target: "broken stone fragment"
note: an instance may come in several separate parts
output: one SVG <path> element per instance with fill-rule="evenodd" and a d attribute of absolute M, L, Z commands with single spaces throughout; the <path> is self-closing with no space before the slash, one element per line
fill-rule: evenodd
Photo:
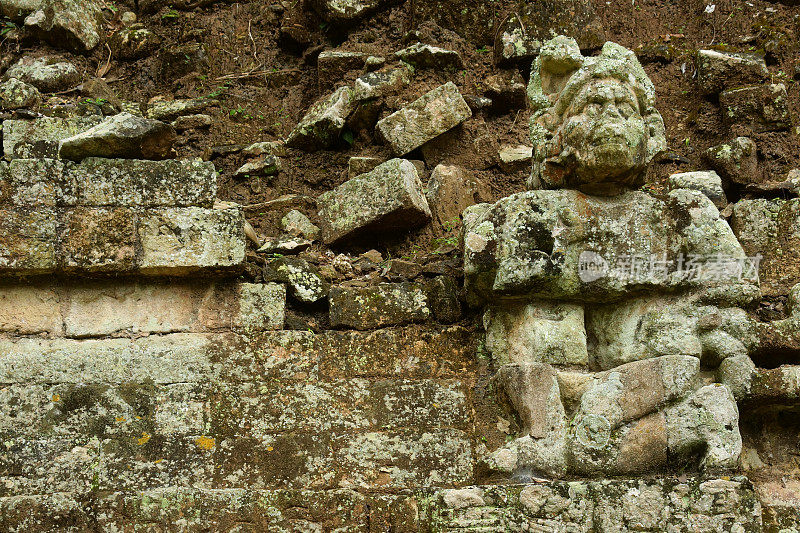
<path fill-rule="evenodd" d="M 411 283 L 384 283 L 371 287 L 332 287 L 329 294 L 331 327 L 365 330 L 424 321 L 430 318 L 430 311 L 424 290 L 418 285 Z"/>
<path fill-rule="evenodd" d="M 62 140 L 59 145 L 59 158 L 79 160 L 89 157 L 123 158 L 134 159 L 164 159 L 174 156 L 173 146 L 176 136 L 174 129 L 166 123 L 135 116 L 127 113 L 121 113 L 107 119 L 90 129 L 71 137 Z"/>
<path fill-rule="evenodd" d="M 723 91 L 719 96 L 721 110 L 724 121 L 728 124 L 741 124 L 755 132 L 764 132 L 785 130 L 791 128 L 791 120 L 788 105 L 786 88 L 784 84 L 767 84 L 761 85 L 735 88 Z"/>
<path fill-rule="evenodd" d="M 346 73 L 355 70 L 362 70 L 369 55 L 361 52 L 355 52 L 335 50 L 324 50 L 319 55 L 317 59 L 317 72 L 318 86 L 321 92 L 327 92 L 338 85 L 342 80 Z"/>
<path fill-rule="evenodd" d="M 443 228 L 453 229 L 460 224 L 460 215 L 468 206 L 490 199 L 490 192 L 488 186 L 482 181 L 458 166 L 442 165 L 437 165 L 432 172 L 427 185 L 426 197 L 434 220 Z"/>
<path fill-rule="evenodd" d="M 269 268 L 276 273 L 276 280 L 288 284 L 291 295 L 299 301 L 305 303 L 314 303 L 329 295 L 330 284 L 324 280 L 316 267 L 299 257 L 280 257 L 269 263 Z"/>
<path fill-rule="evenodd" d="M 422 190 L 422 186 L 415 166 L 409 161 L 401 159 L 392 159 L 378 166 L 371 171 L 351 179 L 333 190 L 322 194 L 318 199 L 319 215 L 324 243 L 335 243 L 354 235 L 374 231 L 386 232 L 412 229 L 426 223 L 431 218 L 431 212 Z"/>
<path fill-rule="evenodd" d="M 4 81 L 14 77 L 32 85 L 44 93 L 57 92 L 73 88 L 80 83 L 81 77 L 75 66 L 71 63 L 48 57 L 36 58 L 27 56 L 21 59 L 7 70 L 3 76 Z"/>
<path fill-rule="evenodd" d="M 711 167 L 715 169 L 722 178 L 738 184 L 745 184 L 760 183 L 764 181 L 764 177 L 760 171 L 758 164 L 757 148 L 755 142 L 747 137 L 738 137 L 729 142 L 710 147 L 704 154 L 705 159 Z"/>
<path fill-rule="evenodd" d="M 119 30 L 110 37 L 109 44 L 115 56 L 124 59 L 137 59 L 145 57 L 152 53 L 161 45 L 162 41 L 161 37 L 147 28 L 142 24 L 133 24 Z"/>
<path fill-rule="evenodd" d="M 218 100 L 203 98 L 194 98 L 192 99 L 160 100 L 147 104 L 146 117 L 150 119 L 164 121 L 173 120 L 181 116 L 197 114 L 210 106 L 220 105 Z"/>
<path fill-rule="evenodd" d="M 310 247 L 313 243 L 313 241 L 297 237 L 286 235 L 278 237 L 265 239 L 264 244 L 256 251 L 259 253 L 274 254 L 278 253 L 283 254 L 296 254 Z"/>
<path fill-rule="evenodd" d="M 387 3 L 387 0 L 312 0 L 311 5 L 326 21 L 337 23 L 347 23 L 358 19 L 378 9 Z"/>
<path fill-rule="evenodd" d="M 6 159 L 23 158 L 40 158 L 57 159 L 59 142 L 64 139 L 88 130 L 102 122 L 102 117 L 91 116 L 89 117 L 57 118 L 43 117 L 32 120 L 6 120 L 3 124 L 3 151 Z"/>
<path fill-rule="evenodd" d="M 498 154 L 500 167 L 505 173 L 510 173 L 525 169 L 530 167 L 533 152 L 533 148 L 529 146 L 519 145 L 514 146 L 508 145 L 502 145 Z"/>
<path fill-rule="evenodd" d="M 315 225 L 311 221 L 308 217 L 298 210 L 290 210 L 281 220 L 281 226 L 287 233 L 296 237 L 303 237 L 310 240 L 315 240 L 319 237 L 320 229 Z"/>
<path fill-rule="evenodd" d="M 352 89 L 348 87 L 341 87 L 331 94 L 315 102 L 306 114 L 288 136 L 285 145 L 309 151 L 314 151 L 328 147 L 335 143 L 345 125 L 347 119 L 354 109 L 354 105 L 352 97 L 353 93 Z"/>
<path fill-rule="evenodd" d="M 502 20 L 494 35 L 494 54 L 497 64 L 519 63 L 523 64 L 535 58 L 544 42 L 555 35 L 563 34 L 574 38 L 581 49 L 596 49 L 603 45 L 605 31 L 602 24 L 589 0 L 556 0 L 548 3 L 522 2 L 518 3 L 518 10 Z"/>
<path fill-rule="evenodd" d="M 410 83 L 410 72 L 408 68 L 403 67 L 385 71 L 368 73 L 357 78 L 354 84 L 354 99 L 359 102 L 371 99 L 382 97 L 397 92 Z"/>
<path fill-rule="evenodd" d="M 489 77 L 484 81 L 485 90 L 484 94 L 492 100 L 492 111 L 496 113 L 506 113 L 513 109 L 524 109 L 526 105 L 526 85 L 524 80 L 515 69 L 512 73 L 497 74 Z"/>
<path fill-rule="evenodd" d="M 454 51 L 426 44 L 417 43 L 394 53 L 395 57 L 409 64 L 418 69 L 430 68 L 437 69 L 459 69 L 463 68 L 463 62 L 460 55 Z"/>
<path fill-rule="evenodd" d="M 284 157 L 287 155 L 283 141 L 267 141 L 265 142 L 257 142 L 245 147 L 241 150 L 242 154 L 249 156 L 259 156 L 265 154 L 269 154 L 278 157 Z"/>
<path fill-rule="evenodd" d="M 353 157 L 350 157 L 348 161 L 348 180 L 370 171 L 383 162 L 383 159 L 375 157 L 361 156 L 357 156 Z"/>
<path fill-rule="evenodd" d="M 718 93 L 724 89 L 755 84 L 766 80 L 769 73 L 763 56 L 755 54 L 723 52 L 715 50 L 698 50 L 697 55 L 697 83 L 703 93 L 708 95 Z"/>
<path fill-rule="evenodd" d="M 38 105 L 41 99 L 41 95 L 37 88 L 16 78 L 11 78 L 0 85 L 0 110 L 5 111 L 26 108 L 32 108 Z"/>
<path fill-rule="evenodd" d="M 759 265 L 760 288 L 764 296 L 779 296 L 788 294 L 792 287 L 800 281 L 800 199 L 795 198 L 787 201 L 779 199 L 769 200 L 763 199 L 741 200 L 734 205 L 731 221 L 732 228 L 748 256 L 762 255 Z"/>
<path fill-rule="evenodd" d="M 677 173 L 669 176 L 668 181 L 670 189 L 685 189 L 696 190 L 702 193 L 712 201 L 719 209 L 723 209 L 727 204 L 727 200 L 722 185 L 721 177 L 715 171 L 692 171 L 694 172 Z"/>
<path fill-rule="evenodd" d="M 472 116 L 472 112 L 454 83 L 448 82 L 430 91 L 404 108 L 379 121 L 376 126 L 376 131 L 390 146 L 395 155 L 401 156 L 420 146 L 456 126 L 468 118 Z"/>
<path fill-rule="evenodd" d="M 246 163 L 240 167 L 234 172 L 234 176 L 238 178 L 253 176 L 272 176 L 277 174 L 282 168 L 280 158 L 269 154 L 266 154 Z"/>
<path fill-rule="evenodd" d="M 180 132 L 190 130 L 210 128 L 214 121 L 210 115 L 202 114 L 181 116 L 172 121 L 171 125 L 175 130 Z"/>
<path fill-rule="evenodd" d="M 44 0 L 0 0 L 0 15 L 4 16 L 15 22 L 20 22 L 31 13 L 40 9 L 46 1 Z"/>
<path fill-rule="evenodd" d="M 55 46 L 66 47 L 76 52 L 92 51 L 99 43 L 101 38 L 102 13 L 101 9 L 102 3 L 97 0 L 45 0 L 40 8 L 25 19 L 25 26 L 44 40 Z"/>

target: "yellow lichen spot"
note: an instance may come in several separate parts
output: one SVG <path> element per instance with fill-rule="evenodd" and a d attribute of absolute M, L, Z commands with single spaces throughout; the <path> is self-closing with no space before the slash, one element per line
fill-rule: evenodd
<path fill-rule="evenodd" d="M 164 459 L 162 458 L 163 459 L 159 459 L 153 462 L 156 464 L 161 463 Z"/>
<path fill-rule="evenodd" d="M 151 436 L 151 435 L 146 432 L 142 432 L 142 436 L 137 439 L 137 443 L 141 446 L 145 444 L 150 440 Z"/>
<path fill-rule="evenodd" d="M 195 439 L 196 445 L 200 448 L 204 450 L 212 450 L 215 446 L 215 439 L 210 437 L 202 436 Z"/>
<path fill-rule="evenodd" d="M 52 397 L 52 401 L 55 402 L 59 402 L 60 400 L 61 399 L 59 394 L 53 394 Z"/>
<path fill-rule="evenodd" d="M 121 417 L 116 417 L 116 422 L 124 422 L 126 420 L 125 417 L 123 417 L 119 416 Z"/>
<path fill-rule="evenodd" d="M 269 453 L 269 451 L 273 451 L 273 447 L 271 446 L 267 446 L 266 449 Z"/>

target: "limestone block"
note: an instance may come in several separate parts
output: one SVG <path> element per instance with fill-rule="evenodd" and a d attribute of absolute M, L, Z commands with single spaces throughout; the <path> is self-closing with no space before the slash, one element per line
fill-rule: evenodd
<path fill-rule="evenodd" d="M 149 103 L 145 115 L 150 119 L 164 121 L 172 121 L 182 116 L 193 115 L 197 114 L 209 107 L 220 104 L 218 100 L 207 98 L 193 98 L 191 99 L 183 99 L 163 100 Z"/>
<path fill-rule="evenodd" d="M 0 332 L 20 334 L 22 335 L 44 333 L 54 335 L 62 335 L 64 330 L 60 310 L 61 301 L 58 294 L 52 287 L 46 286 L 39 287 L 22 285 L 17 285 L 0 285 Z"/>
<path fill-rule="evenodd" d="M 447 165 L 437 165 L 432 172 L 427 185 L 426 198 L 431 210 L 433 218 L 436 222 L 444 227 L 459 220 L 461 213 L 468 207 L 476 203 L 490 198 L 489 187 L 482 181 L 460 167 Z"/>
<path fill-rule="evenodd" d="M 669 176 L 668 181 L 671 189 L 678 189 L 682 188 L 699 191 L 711 200 L 719 209 L 724 209 L 727 204 L 727 200 L 722 185 L 721 177 L 715 171 L 695 171 L 693 172 L 677 173 Z"/>
<path fill-rule="evenodd" d="M 0 0 L 0 13 L 14 21 L 19 21 L 23 19 L 32 12 L 38 10 L 44 2 L 44 0 Z"/>
<path fill-rule="evenodd" d="M 763 56 L 752 54 L 735 53 L 712 50 L 698 50 L 697 55 L 697 82 L 703 94 L 715 94 L 724 89 L 762 82 L 767 79 L 769 73 Z"/>
<path fill-rule="evenodd" d="M 490 307 L 484 317 L 484 325 L 487 331 L 486 346 L 498 366 L 510 363 L 546 363 L 554 365 L 587 365 L 589 361 L 587 352 L 586 333 L 584 326 L 584 310 L 582 306 L 573 304 L 540 301 L 529 304 L 514 304 Z"/>
<path fill-rule="evenodd" d="M 378 9 L 387 3 L 386 0 L 313 0 L 312 6 L 324 19 L 337 24 L 344 24 L 358 19 Z"/>
<path fill-rule="evenodd" d="M 34 108 L 40 101 L 41 95 L 37 88 L 16 78 L 11 78 L 0 85 L 0 109 L 5 111 L 26 108 Z"/>
<path fill-rule="evenodd" d="M 269 329 L 282 329 L 284 324 L 286 292 L 285 286 L 275 284 L 241 283 L 238 287 L 238 313 L 233 320 L 233 326 L 248 331 L 257 331 Z"/>
<path fill-rule="evenodd" d="M 58 158 L 58 145 L 61 140 L 87 130 L 98 124 L 102 119 L 98 117 L 93 116 L 89 117 L 58 118 L 48 117 L 43 117 L 33 120 L 5 120 L 3 126 L 3 146 L 5 159 L 24 158 Z"/>
<path fill-rule="evenodd" d="M 65 334 L 70 337 L 90 337 L 108 335 L 116 333 L 155 333 L 186 332 L 191 330 L 194 323 L 199 297 L 197 289 L 187 284 L 147 284 L 115 282 L 80 285 L 70 290 L 64 316 Z"/>
<path fill-rule="evenodd" d="M 404 67 L 384 71 L 373 72 L 360 76 L 355 80 L 353 88 L 354 90 L 353 96 L 355 101 L 362 102 L 396 93 L 409 84 L 411 76 L 410 68 Z"/>
<path fill-rule="evenodd" d="M 759 271 L 762 293 L 767 296 L 787 295 L 792 287 L 800 281 L 800 199 L 778 200 L 753 199 L 739 201 L 734 206 L 731 224 L 735 233 L 748 255 L 754 256 L 760 253 L 762 257 L 759 267 Z"/>
<path fill-rule="evenodd" d="M 21 209 L 0 209 L 0 273 L 24 272 L 31 274 L 38 274 L 51 272 L 58 266 L 57 247 L 58 238 L 55 210 L 49 208 Z"/>
<path fill-rule="evenodd" d="M 8 204 L 19 207 L 51 207 L 76 204 L 75 191 L 75 184 L 71 175 L 66 171 L 64 163 L 58 160 L 50 159 L 12 159 L 7 166 L 6 173 L 0 168 L 0 190 L 4 191 L 0 196 L 0 204 Z"/>
<path fill-rule="evenodd" d="M 52 57 L 45 57 L 37 58 L 28 56 L 21 59 L 7 70 L 3 76 L 4 80 L 15 78 L 32 85 L 41 91 L 47 93 L 71 89 L 80 83 L 81 77 L 75 66 L 71 63 Z"/>
<path fill-rule="evenodd" d="M 327 243 L 335 243 L 356 234 L 377 230 L 385 232 L 412 229 L 425 223 L 431 216 L 416 169 L 410 161 L 399 159 L 392 159 L 376 167 L 371 171 L 351 179 L 333 190 L 322 194 L 318 199 L 319 211 L 323 240 Z"/>
<path fill-rule="evenodd" d="M 666 202 L 640 192 L 631 192 L 607 199 L 589 196 L 573 190 L 531 191 L 506 197 L 492 206 L 476 206 L 465 212 L 464 267 L 468 297 L 478 302 L 506 295 L 556 299 L 564 298 L 600 302 L 617 299 L 631 290 L 664 290 L 670 287 L 699 288 L 720 302 L 745 303 L 758 296 L 755 276 L 738 241 L 711 201 L 699 192 L 679 189 L 671 192 Z M 650 268 L 646 265 L 634 266 L 633 257 L 664 263 L 667 268 Z"/>
<path fill-rule="evenodd" d="M 308 151 L 313 151 L 326 148 L 334 144 L 345 125 L 345 121 L 352 112 L 354 108 L 352 88 L 347 87 L 341 87 L 333 93 L 315 102 L 286 139 L 286 145 Z"/>
<path fill-rule="evenodd" d="M 79 161 L 88 157 L 142 159 L 165 159 L 174 156 L 173 145 L 176 139 L 176 133 L 170 125 L 159 121 L 148 119 L 123 112 L 105 119 L 94 127 L 72 136 L 60 140 L 57 154 L 60 158 Z"/>
<path fill-rule="evenodd" d="M 308 303 L 314 303 L 326 297 L 330 289 L 330 285 L 321 275 L 318 269 L 302 258 L 294 257 L 280 257 L 270 262 L 269 267 L 276 272 L 276 281 L 288 284 L 292 296 L 301 302 Z"/>
<path fill-rule="evenodd" d="M 401 156 L 420 146 L 452 128 L 472 116 L 472 112 L 464 100 L 455 84 L 449 82 L 430 91 L 404 108 L 381 120 L 377 123 L 376 130 L 381 137 L 390 145 L 395 155 Z"/>
<path fill-rule="evenodd" d="M 466 484 L 473 478 L 472 453 L 470 443 L 462 431 L 445 429 L 437 431 L 394 433 L 373 432 L 355 436 L 341 449 L 336 453 L 336 459 L 344 474 L 339 486 L 348 487 L 424 487 Z M 385 457 L 392 457 L 392 463 L 387 466 Z"/>
<path fill-rule="evenodd" d="M 317 59 L 317 70 L 318 86 L 321 92 L 327 92 L 336 87 L 343 82 L 344 75 L 351 71 L 356 70 L 361 71 L 364 67 L 368 54 L 360 52 L 355 52 L 335 50 L 324 50 L 319 55 Z"/>
<path fill-rule="evenodd" d="M 747 137 L 737 137 L 731 141 L 711 147 L 704 153 L 704 157 L 708 164 L 717 171 L 722 178 L 740 184 L 762 183 L 765 178 L 759 169 L 757 147 L 754 141 Z"/>
<path fill-rule="evenodd" d="M 137 229 L 142 251 L 139 268 L 142 273 L 150 275 L 175 274 L 190 272 L 205 268 L 220 269 L 229 269 L 241 265 L 245 255 L 245 242 L 243 234 L 242 212 L 240 207 L 234 204 L 219 203 L 212 209 L 195 208 L 164 208 L 147 212 L 140 217 Z"/>
<path fill-rule="evenodd" d="M 722 92 L 719 97 L 722 116 L 727 124 L 743 124 L 756 132 L 778 131 L 789 129 L 791 125 L 786 88 L 784 84 L 767 84 L 730 89 Z"/>
<path fill-rule="evenodd" d="M 7 339 L 0 340 L 0 383 L 105 383 L 146 382 L 150 380 L 157 384 L 204 381 L 211 375 L 212 340 L 207 334 L 177 333 L 164 336 L 152 336 L 135 339 L 92 339 L 88 340 L 23 338 L 15 341 Z"/>
<path fill-rule="evenodd" d="M 102 3 L 97 0 L 44 0 L 41 9 L 30 14 L 25 20 L 25 26 L 45 40 L 56 46 L 68 48 L 76 52 L 84 52 L 93 50 L 100 42 L 102 33 Z"/>
<path fill-rule="evenodd" d="M 138 160 L 114 160 L 95 158 L 88 158 L 76 165 L 68 165 L 67 171 L 75 185 L 77 193 L 77 205 L 96 206 L 178 207 L 196 206 L 210 208 L 216 199 L 217 177 L 213 163 L 201 161 L 197 159 L 156 161 Z M 12 162 L 12 169 L 16 162 Z"/>
<path fill-rule="evenodd" d="M 332 327 L 347 327 L 362 330 L 424 321 L 430 318 L 430 312 L 424 288 L 412 283 L 384 283 L 371 287 L 332 287 L 330 291 L 330 319 Z"/>
<path fill-rule="evenodd" d="M 63 268 L 68 271 L 101 272 L 133 272 L 137 264 L 137 246 L 138 242 L 136 229 L 137 219 L 135 211 L 128 208 L 85 208 L 79 207 L 65 212 L 63 216 L 64 226 L 63 234 L 59 236 Z"/>
<path fill-rule="evenodd" d="M 416 43 L 396 52 L 394 56 L 418 69 L 424 68 L 447 69 L 459 69 L 463 68 L 463 63 L 460 55 L 454 51 L 422 43 Z"/>

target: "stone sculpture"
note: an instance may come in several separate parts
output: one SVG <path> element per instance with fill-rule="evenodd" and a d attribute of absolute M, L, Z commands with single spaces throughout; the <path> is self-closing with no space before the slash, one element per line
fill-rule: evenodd
<path fill-rule="evenodd" d="M 632 52 L 609 41 L 597 57 L 584 57 L 573 39 L 559 36 L 545 44 L 533 67 L 528 93 L 534 112 L 530 125 L 534 148 L 531 190 L 465 210 L 465 272 L 468 294 L 474 304 L 490 303 L 485 310 L 486 344 L 497 367 L 496 382 L 519 417 L 521 436 L 486 457 L 488 467 L 524 480 L 535 474 L 615 475 L 654 472 L 696 464 L 708 472 L 735 468 L 741 448 L 736 400 L 747 392 L 754 366 L 748 355 L 757 341 L 753 325 L 742 308 L 759 296 L 757 271 L 712 202 L 699 191 L 678 188 L 661 198 L 636 189 L 650 160 L 666 146 L 663 122 L 654 104 L 654 87 Z"/>

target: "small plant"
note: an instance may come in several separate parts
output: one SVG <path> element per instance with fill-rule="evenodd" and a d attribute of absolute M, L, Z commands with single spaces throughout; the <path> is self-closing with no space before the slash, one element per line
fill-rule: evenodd
<path fill-rule="evenodd" d="M 0 21 L 0 37 L 4 36 L 10 32 L 17 29 L 17 26 L 12 22 L 8 20 Z"/>
<path fill-rule="evenodd" d="M 341 136 L 344 141 L 350 146 L 352 146 L 354 141 L 354 136 L 352 131 L 348 129 L 346 129 L 342 134 Z"/>
<path fill-rule="evenodd" d="M 175 9 L 170 7 L 166 12 L 161 15 L 162 21 L 168 22 L 172 22 L 176 20 L 180 17 L 180 12 Z"/>
<path fill-rule="evenodd" d="M 489 52 L 489 47 L 484 45 L 476 50 L 479 53 L 484 53 Z"/>

